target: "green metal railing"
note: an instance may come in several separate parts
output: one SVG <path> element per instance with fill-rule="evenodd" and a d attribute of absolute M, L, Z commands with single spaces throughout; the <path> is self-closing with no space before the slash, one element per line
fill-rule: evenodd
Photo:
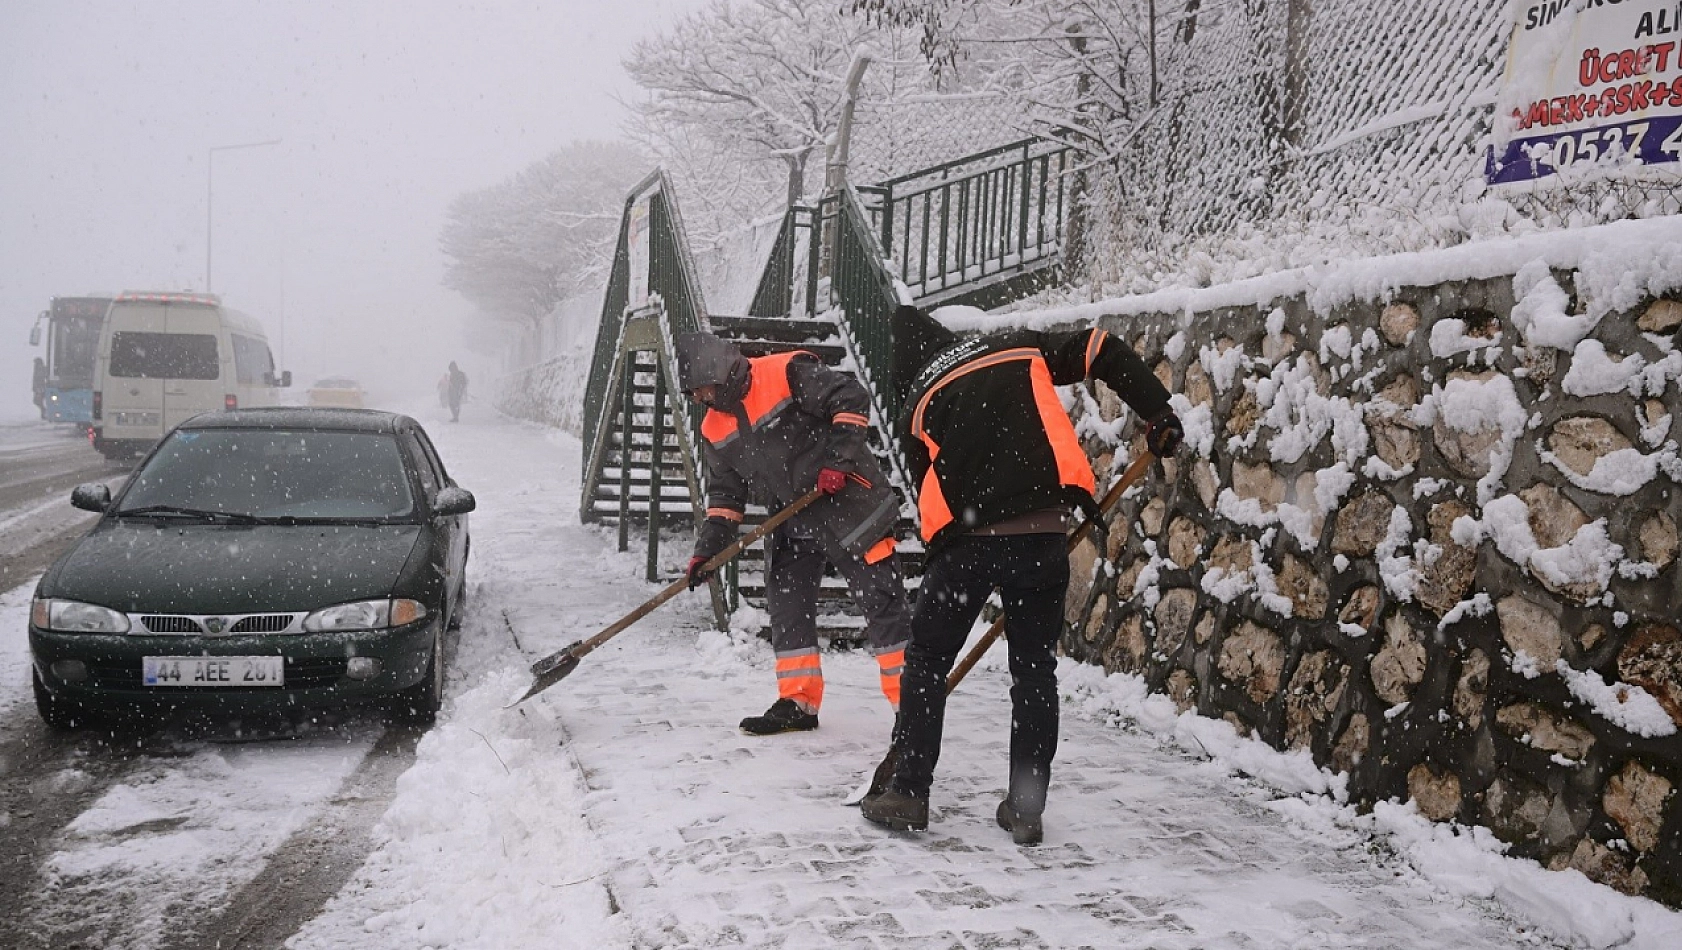
<path fill-rule="evenodd" d="M 900 410 L 899 389 L 894 371 L 892 317 L 900 302 L 911 303 L 910 296 L 902 297 L 886 261 L 868 213 L 855 190 L 848 186 L 824 204 L 835 206 L 830 295 L 861 376 L 875 399 L 884 429 L 891 430 Z"/>
<path fill-rule="evenodd" d="M 706 328 L 705 304 L 670 183 L 662 171 L 656 171 L 639 183 L 626 202 L 585 397 L 584 481 L 580 512 L 585 521 L 597 518 L 595 504 L 610 464 L 617 464 L 619 548 L 628 549 L 630 521 L 644 514 L 647 525 L 646 575 L 653 582 L 659 574 L 660 525 L 665 514 L 663 497 L 669 435 L 680 459 L 690 501 L 683 510 L 673 512 L 700 521 L 706 474 L 699 455 L 701 412 L 679 390 L 673 339 L 677 334 Z M 628 242 L 637 206 L 645 201 L 647 210 L 644 254 L 632 254 Z M 632 510 L 633 470 L 647 472 L 646 513 Z M 735 591 L 713 586 L 715 616 L 722 624 Z M 633 286 L 646 287 L 646 296 L 631 300 Z M 646 274 L 631 274 L 632 266 L 646 266 Z M 620 437 L 616 448 L 610 438 L 616 430 Z"/>
<path fill-rule="evenodd" d="M 626 249 L 631 205 L 635 198 L 634 194 L 625 201 L 613 262 L 605 295 L 584 399 L 583 426 L 583 441 L 586 465 L 590 462 L 589 454 L 596 441 L 604 419 L 609 378 L 619 344 L 628 292 L 629 262 Z"/>
<path fill-rule="evenodd" d="M 629 303 L 631 262 L 627 247 L 632 210 L 638 200 L 649 196 L 649 248 L 646 279 L 649 296 L 664 304 L 666 326 L 675 334 L 705 328 L 705 304 L 669 181 L 663 170 L 656 170 L 635 187 L 625 201 L 612 270 L 603 303 L 602 315 L 584 401 L 584 447 L 586 465 L 608 412 L 607 399 Z M 700 416 L 691 409 L 692 422 L 698 427 Z"/>
<path fill-rule="evenodd" d="M 858 189 L 873 202 L 881 246 L 888 250 L 913 299 L 923 303 L 959 295 L 979 282 L 1037 269 L 1060 259 L 1070 202 L 1067 180 L 1072 166 L 1068 146 L 1040 139 L 1028 139 Z"/>
<path fill-rule="evenodd" d="M 1029 139 L 854 190 L 857 204 L 866 214 L 881 250 L 914 302 L 925 307 L 961 298 L 999 281 L 1059 265 L 1073 198 L 1068 183 L 1072 162 L 1069 147 L 1052 141 Z M 749 316 L 782 317 L 801 309 L 809 318 L 834 306 L 833 288 L 828 283 L 840 210 L 839 199 L 831 194 L 812 206 L 794 206 L 786 213 L 749 309 Z"/>

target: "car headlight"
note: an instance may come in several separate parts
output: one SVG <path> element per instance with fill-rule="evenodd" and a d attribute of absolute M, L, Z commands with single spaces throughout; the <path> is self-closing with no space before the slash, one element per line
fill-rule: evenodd
<path fill-rule="evenodd" d="M 31 623 L 38 628 L 58 632 L 79 633 L 125 634 L 131 628 L 126 614 L 101 606 L 68 600 L 38 598 L 32 602 Z"/>
<path fill-rule="evenodd" d="M 427 614 L 426 607 L 418 601 L 407 599 L 381 599 L 342 604 L 320 609 L 306 616 L 301 626 L 308 632 L 325 632 L 381 629 L 405 625 L 424 618 Z"/>

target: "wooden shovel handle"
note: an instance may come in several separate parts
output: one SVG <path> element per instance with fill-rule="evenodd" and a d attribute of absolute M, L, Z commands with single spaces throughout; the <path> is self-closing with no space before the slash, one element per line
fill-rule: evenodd
<path fill-rule="evenodd" d="M 821 497 L 823 492 L 815 488 L 774 515 L 706 562 L 702 569 L 712 573 L 735 558 L 744 550 L 777 528 Z M 573 655 L 581 658 L 642 618 L 688 587 L 688 577 L 676 581 L 654 597 L 597 634 L 569 648 Z"/>
<path fill-rule="evenodd" d="M 949 695 L 967 675 L 1002 634 L 1006 618 L 1001 615 L 947 676 L 946 690 Z M 1155 457 L 1149 451 L 1144 451 L 1130 464 L 1121 477 L 1106 493 L 1099 503 L 1100 512 L 1108 513 L 1128 489 L 1141 477 Z M 1069 537 L 1067 548 L 1071 553 L 1090 534 L 1092 527 L 1090 521 L 1083 521 Z"/>

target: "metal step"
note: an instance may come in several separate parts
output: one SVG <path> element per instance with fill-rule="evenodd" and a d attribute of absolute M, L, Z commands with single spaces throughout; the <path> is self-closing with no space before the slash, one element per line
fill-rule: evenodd
<path fill-rule="evenodd" d="M 803 343 L 839 339 L 839 330 L 833 321 L 822 319 L 733 316 L 712 315 L 708 318 L 715 334 L 726 339 L 754 339 L 790 343 Z"/>

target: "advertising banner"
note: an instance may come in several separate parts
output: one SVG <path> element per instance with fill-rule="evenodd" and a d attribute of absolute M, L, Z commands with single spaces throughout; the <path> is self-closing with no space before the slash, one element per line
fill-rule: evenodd
<path fill-rule="evenodd" d="M 1503 88 L 1497 103 L 1493 140 L 1486 159 L 1485 178 L 1490 185 L 1538 182 L 1565 170 L 1590 173 L 1652 170 L 1660 174 L 1682 174 L 1677 162 L 1682 153 L 1682 0 L 1513 0 L 1514 19 Z"/>

